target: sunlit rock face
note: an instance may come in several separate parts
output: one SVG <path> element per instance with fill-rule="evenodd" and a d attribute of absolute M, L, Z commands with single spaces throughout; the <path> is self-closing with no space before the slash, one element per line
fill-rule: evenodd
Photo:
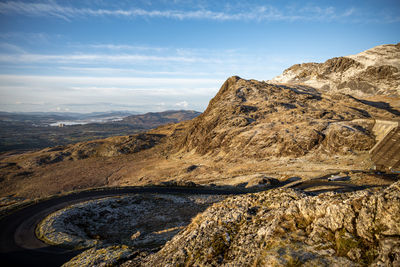
<path fill-rule="evenodd" d="M 301 84 L 313 87 L 323 92 L 339 92 L 358 96 L 379 95 L 400 96 L 400 43 L 395 45 L 391 44 L 378 46 L 355 55 L 334 58 L 330 59 L 323 63 L 306 63 L 294 65 L 287 69 L 280 75 L 268 81 L 272 83 Z"/>
<path fill-rule="evenodd" d="M 227 159 L 244 158 L 258 159 L 272 157 L 298 157 L 313 152 L 323 151 L 344 153 L 348 151 L 368 151 L 375 143 L 374 136 L 371 131 L 375 118 L 385 117 L 390 120 L 396 118 L 396 114 L 349 95 L 337 94 L 324 94 L 313 88 L 295 85 L 279 85 L 253 80 L 246 80 L 235 76 L 228 79 L 222 86 L 219 92 L 210 102 L 208 107 L 203 114 L 189 122 L 186 130 L 174 145 L 185 152 L 192 151 L 202 155 L 210 155 Z"/>
<path fill-rule="evenodd" d="M 214 205 L 195 218 L 191 224 L 165 245 L 163 249 L 148 258 L 142 265 L 147 266 L 177 266 L 181 265 L 194 266 L 297 266 L 305 264 L 305 266 L 399 266 L 400 259 L 400 181 L 385 189 L 375 192 L 365 190 L 344 194 L 326 193 L 314 196 L 288 189 L 277 189 L 266 192 L 233 197 Z"/>

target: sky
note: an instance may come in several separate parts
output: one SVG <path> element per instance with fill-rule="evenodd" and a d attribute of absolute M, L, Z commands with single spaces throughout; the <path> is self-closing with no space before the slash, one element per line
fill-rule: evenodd
<path fill-rule="evenodd" d="M 248 79 L 269 80 L 294 64 L 306 62 L 322 62 L 333 57 L 355 54 L 378 45 L 400 42 L 400 0 L 297 1 L 265 0 L 242 1 L 210 0 L 138 0 L 134 1 L 78 0 L 49 0 L 21 1 L 0 1 L 0 111 L 19 112 L 92 112 L 116 110 L 126 110 L 142 112 L 184 109 L 203 111 L 222 84 L 229 77 L 235 75 Z"/>

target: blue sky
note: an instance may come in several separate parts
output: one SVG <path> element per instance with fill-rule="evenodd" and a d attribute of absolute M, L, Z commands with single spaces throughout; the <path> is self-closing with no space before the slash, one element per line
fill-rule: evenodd
<path fill-rule="evenodd" d="M 258 0 L 250 1 L 166 0 L 148 1 L 65 0 L 33 1 L 0 1 L 0 111 L 60 111 L 83 112 L 115 110 L 156 111 L 172 109 L 191 109 L 203 111 L 226 78 L 236 75 L 249 79 L 267 80 L 279 74 L 286 68 L 296 63 L 309 62 L 322 62 L 332 57 L 354 54 L 381 44 L 400 42 L 400 2 L 396 0 L 298 1 Z"/>

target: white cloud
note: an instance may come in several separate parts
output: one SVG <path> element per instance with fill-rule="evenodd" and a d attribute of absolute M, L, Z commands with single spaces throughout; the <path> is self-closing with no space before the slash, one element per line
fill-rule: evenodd
<path fill-rule="evenodd" d="M 90 44 L 92 45 L 87 45 L 91 48 L 100 49 L 117 50 L 115 51 L 126 50 L 130 50 L 149 51 L 153 51 L 160 52 L 168 50 L 168 48 L 161 47 L 143 46 L 138 46 L 119 44 Z"/>
<path fill-rule="evenodd" d="M 62 35 L 59 34 L 51 35 L 44 33 L 40 32 L 36 33 L 30 32 L 1 32 L 0 35 L 0 39 L 2 39 L 6 41 L 15 40 L 21 41 L 25 43 L 33 44 L 37 45 L 39 43 L 46 44 L 53 40 L 62 38 Z M 0 13 L 1 15 L 1 10 Z"/>
<path fill-rule="evenodd" d="M 38 62 L 64 63 L 93 63 L 97 62 L 108 63 L 122 63 L 145 62 L 181 62 L 185 63 L 204 62 L 215 63 L 219 62 L 218 60 L 209 58 L 191 57 L 169 56 L 137 55 L 139 54 L 120 54 L 116 55 L 100 54 L 60 54 L 56 55 L 42 54 L 21 53 L 19 54 L 0 54 L 0 62 L 14 63 L 16 62 L 20 63 L 21 62 L 25 63 Z"/>
<path fill-rule="evenodd" d="M 190 105 L 189 104 L 187 101 L 181 101 L 183 102 L 179 102 L 174 105 L 176 106 L 186 108 Z"/>
<path fill-rule="evenodd" d="M 95 84 L 100 84 L 103 86 L 111 85 L 112 86 L 132 86 L 137 87 L 144 86 L 161 87 L 170 86 L 175 87 L 179 84 L 179 87 L 189 86 L 193 86 L 197 88 L 203 85 L 218 84 L 222 83 L 220 79 L 194 78 L 152 78 L 130 77 L 105 77 L 73 76 L 45 76 L 23 75 L 0 75 L 1 85 L 8 84 L 30 84 L 34 85 L 39 84 L 63 84 L 67 86 L 70 85 L 87 85 L 92 86 Z"/>
<path fill-rule="evenodd" d="M 25 51 L 23 49 L 16 45 L 8 43 L 0 43 L 0 50 L 3 51 L 7 51 L 11 53 L 25 53 Z"/>
<path fill-rule="evenodd" d="M 87 73 L 96 75 L 103 74 L 109 75 L 113 74 L 126 75 L 128 74 L 133 75 L 141 75 L 162 76 L 188 76 L 192 77 L 205 76 L 211 77 L 220 76 L 225 77 L 227 73 L 223 72 L 215 72 L 209 73 L 211 72 L 191 71 L 164 71 L 150 70 L 132 69 L 128 67 L 127 68 L 111 67 L 113 68 L 107 67 L 72 67 L 62 66 L 58 69 L 72 72 Z"/>
<path fill-rule="evenodd" d="M 279 9 L 273 6 L 268 5 L 254 6 L 249 6 L 231 12 L 210 10 L 205 8 L 201 8 L 197 10 L 148 10 L 139 8 L 121 9 L 106 9 L 78 8 L 60 5 L 54 2 L 44 3 L 5 2 L 4 2 L 0 4 L 0 14 L 16 14 L 41 17 L 46 16 L 50 16 L 63 19 L 68 21 L 76 17 L 99 16 L 133 17 L 156 18 L 162 18 L 182 20 L 193 19 L 201 19 L 221 21 L 240 21 L 244 20 L 259 21 L 269 21 L 328 20 L 337 19 L 350 16 L 355 13 L 355 8 L 342 11 L 338 11 L 332 7 L 307 6 L 303 8 L 294 9 L 288 8 Z M 390 22 L 389 18 L 386 22 Z"/>
<path fill-rule="evenodd" d="M 252 10 L 251 12 L 237 13 L 232 14 L 207 10 L 196 10 L 192 11 L 174 10 L 146 10 L 138 8 L 128 9 L 112 9 L 114 10 L 106 9 L 74 8 L 75 7 L 62 6 L 55 3 L 34 3 L 12 2 L 7 2 L 3 3 L 0 3 L 0 13 L 6 14 L 11 13 L 35 16 L 51 16 L 69 20 L 74 17 L 81 16 L 111 16 L 134 17 L 155 17 L 177 19 L 181 20 L 188 19 L 200 19 L 223 20 L 228 20 L 257 19 L 262 12 L 264 19 L 268 16 L 271 18 L 275 18 L 280 16 L 279 14 L 275 14 L 275 9 L 263 7 L 257 10 Z"/>

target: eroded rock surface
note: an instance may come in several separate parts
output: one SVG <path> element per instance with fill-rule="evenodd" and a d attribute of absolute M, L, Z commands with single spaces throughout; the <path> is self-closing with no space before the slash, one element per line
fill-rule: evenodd
<path fill-rule="evenodd" d="M 265 192 L 232 197 L 212 206 L 192 220 L 192 223 L 170 241 L 157 253 L 150 256 L 139 265 L 146 266 L 295 266 L 361 266 L 365 265 L 378 266 L 400 266 L 400 182 L 396 182 L 387 188 L 376 192 L 366 190 L 343 194 L 325 193 L 314 197 L 289 189 L 277 189 Z"/>

